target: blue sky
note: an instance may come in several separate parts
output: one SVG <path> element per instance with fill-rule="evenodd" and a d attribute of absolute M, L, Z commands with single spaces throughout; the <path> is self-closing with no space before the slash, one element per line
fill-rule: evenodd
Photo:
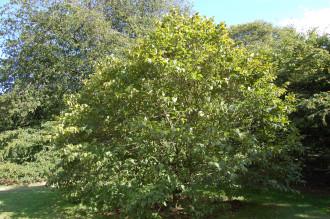
<path fill-rule="evenodd" d="M 318 10 L 330 7 L 330 0 L 194 0 L 194 9 L 204 15 L 209 16 L 214 16 L 217 21 L 225 21 L 229 24 L 235 24 L 247 22 L 255 20 L 265 20 L 270 22 L 277 23 L 284 19 L 290 19 L 301 18 L 304 16 L 304 12 L 314 10 Z"/>
<path fill-rule="evenodd" d="M 294 26 L 298 29 L 304 31 L 312 27 L 318 27 L 323 31 L 330 33 L 330 0 L 193 0 L 194 4 L 194 10 L 205 16 L 214 17 L 218 22 L 223 21 L 230 25 L 249 22 L 256 20 L 262 20 L 270 22 L 277 25 L 285 26 L 287 25 Z"/>

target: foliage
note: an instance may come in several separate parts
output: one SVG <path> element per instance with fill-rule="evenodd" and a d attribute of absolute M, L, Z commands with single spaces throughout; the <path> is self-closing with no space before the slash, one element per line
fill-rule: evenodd
<path fill-rule="evenodd" d="M 20 129 L 10 131 L 0 132 L 0 184 L 26 183 L 42 181 L 45 181 L 49 172 L 54 166 L 56 162 L 56 155 L 50 133 L 53 133 L 54 122 L 49 122 L 44 124 L 40 127 Z"/>
<path fill-rule="evenodd" d="M 126 30 L 123 26 L 143 29 L 146 34 L 152 27 L 153 21 L 174 6 L 183 8 L 186 4 L 184 0 L 179 3 L 161 0 L 153 1 L 84 1 L 45 1 L 41 0 L 31 1 L 20 0 L 11 2 L 1 8 L 0 15 L 1 54 L 0 61 L 0 99 L 1 106 L 0 113 L 0 131 L 11 130 L 20 127 L 32 126 L 51 119 L 63 109 L 63 95 L 78 91 L 82 85 L 82 80 L 88 77 L 99 59 L 111 54 L 123 55 L 121 51 L 133 43 L 132 34 L 136 37 L 138 33 Z M 128 7 L 122 7 L 125 2 Z"/>
<path fill-rule="evenodd" d="M 0 10 L 0 43 L 1 47 L 0 56 L 0 148 L 1 162 L 12 162 L 7 165 L 23 164 L 22 169 L 28 166 L 27 162 L 36 162 L 36 158 L 41 151 L 50 151 L 53 145 L 49 142 L 49 137 L 52 133 L 50 129 L 42 127 L 48 121 L 55 120 L 57 116 L 64 107 L 63 95 L 77 92 L 81 88 L 83 80 L 89 77 L 99 59 L 111 54 L 123 56 L 123 51 L 132 44 L 137 37 L 145 34 L 153 27 L 155 19 L 160 17 L 173 6 L 185 9 L 189 4 L 184 1 L 177 2 L 160 0 L 150 1 L 141 0 L 119 1 L 73 1 L 37 0 L 33 1 L 17 0 L 4 5 Z"/>
<path fill-rule="evenodd" d="M 110 1 L 104 0 L 96 0 L 92 1 L 84 1 L 89 7 L 97 10 L 102 12 L 105 16 L 107 20 L 111 22 L 113 28 L 119 32 L 124 33 L 131 37 L 138 37 L 145 36 L 149 31 L 155 27 L 155 19 L 159 19 L 173 8 L 175 8 L 183 12 L 189 12 L 191 9 L 191 1 L 187 0 L 155 0 L 151 1 L 145 0 L 114 0 Z"/>
<path fill-rule="evenodd" d="M 330 103 L 330 97 L 329 92 L 321 92 L 321 93 L 313 95 L 312 97 L 301 102 L 300 106 L 302 110 L 306 110 L 305 114 L 309 115 L 308 116 L 303 123 L 307 124 L 311 122 L 314 124 L 310 124 L 310 126 L 315 127 L 327 127 L 329 123 Z"/>
<path fill-rule="evenodd" d="M 19 184 L 45 181 L 47 177 L 47 173 L 51 167 L 50 166 L 46 166 L 37 162 L 29 163 L 19 164 L 8 162 L 1 162 L 0 165 L 0 184 L 3 185 Z"/>
<path fill-rule="evenodd" d="M 251 53 L 241 47 L 237 47 L 229 37 L 224 24 L 215 25 L 213 21 L 196 15 L 188 17 L 173 12 L 157 25 L 156 30 L 134 48 L 127 59 L 111 57 L 101 64 L 78 94 L 67 98 L 69 108 L 61 117 L 60 133 L 58 137 L 62 159 L 57 172 L 53 179 L 53 183 L 66 190 L 67 194 L 100 211 L 113 211 L 120 209 L 121 214 L 136 217 L 158 217 L 162 210 L 174 208 L 198 217 L 211 212 L 197 208 L 203 203 L 211 200 L 218 201 L 225 195 L 230 197 L 239 193 L 240 188 L 250 186 L 279 187 L 283 186 L 287 187 L 299 178 L 297 163 L 289 154 L 299 149 L 297 134 L 288 119 L 288 114 L 293 111 L 293 96 L 287 95 L 285 89 L 275 86 L 272 66 L 266 56 Z"/>
<path fill-rule="evenodd" d="M 278 67 L 278 83 L 286 83 L 288 90 L 295 93 L 298 98 L 297 111 L 292 115 L 292 119 L 300 131 L 304 138 L 303 143 L 306 149 L 306 153 L 304 157 L 305 169 L 305 179 L 311 183 L 318 184 L 325 182 L 330 178 L 330 162 L 329 164 L 330 149 L 329 128 L 327 124 L 329 120 L 330 76 L 330 71 L 329 67 L 330 61 L 330 55 L 328 51 L 318 45 L 319 36 L 312 32 L 305 36 L 295 37 L 289 37 L 283 38 L 283 42 L 278 45 L 282 48 L 277 50 L 278 57 L 275 62 Z M 325 180 L 319 180 L 319 175 Z M 318 173 L 318 169 L 323 169 Z"/>
<path fill-rule="evenodd" d="M 3 57 L 1 61 L 1 88 L 6 93 L 9 103 L 7 107 L 3 107 L 4 114 L 10 112 L 5 116 L 14 121 L 14 127 L 30 125 L 37 120 L 50 119 L 52 115 L 58 114 L 63 106 L 63 97 L 65 93 L 75 92 L 80 88 L 82 79 L 86 78 L 92 70 L 95 61 L 105 55 L 116 52 L 119 46 L 123 47 L 128 43 L 125 37 L 111 28 L 111 24 L 101 14 L 78 5 L 66 3 L 61 4 L 55 3 L 50 3 L 39 6 L 40 2 L 34 2 L 18 1 L 7 6 L 10 10 L 4 11 L 2 15 L 1 28 L 4 39 L 2 47 Z M 8 130 L 10 124 L 5 124 Z M 2 97 L 3 101 L 6 101 L 6 97 Z M 26 107 L 22 107 L 23 103 Z"/>
<path fill-rule="evenodd" d="M 255 22 L 248 24 L 238 25 L 231 28 L 231 36 L 238 41 L 238 44 L 243 44 L 248 46 L 249 50 L 266 54 L 272 58 L 276 71 L 277 78 L 276 84 L 280 86 L 285 87 L 297 97 L 297 111 L 290 116 L 303 136 L 303 143 L 306 150 L 305 156 L 302 158 L 306 166 L 305 171 L 305 178 L 310 182 L 319 183 L 330 178 L 330 174 L 325 178 L 325 173 L 330 173 L 330 165 L 329 161 L 330 153 L 330 149 L 329 128 L 328 124 L 329 118 L 329 111 L 330 71 L 329 67 L 330 61 L 329 46 L 330 39 L 329 35 L 318 35 L 314 30 L 306 34 L 297 33 L 295 30 L 288 28 L 278 28 L 266 23 Z M 319 172 L 320 168 L 323 171 Z M 323 178 L 323 180 L 318 179 Z"/>
<path fill-rule="evenodd" d="M 0 185 L 22 184 L 46 181 L 49 175 L 49 171 L 54 168 L 55 160 L 56 159 L 55 152 L 51 151 L 42 151 L 35 155 L 36 160 L 32 162 L 26 162 L 18 164 L 13 162 L 7 161 L 0 161 Z"/>
<path fill-rule="evenodd" d="M 44 146 L 50 145 L 50 137 L 49 133 L 51 132 L 47 129 L 38 127 L 34 129 L 31 128 L 19 129 L 11 131 L 2 132 L 0 135 L 0 144 L 1 154 L 0 161 L 8 161 L 13 162 L 19 164 L 26 162 L 32 162 L 36 160 L 36 156 L 40 151 L 45 150 L 50 150 Z"/>
<path fill-rule="evenodd" d="M 245 46 L 255 47 L 259 49 L 263 46 L 272 45 L 270 44 L 274 43 L 274 40 L 280 36 L 282 30 L 280 28 L 276 28 L 271 24 L 261 21 L 256 21 L 254 22 L 237 25 L 230 27 L 230 34 L 231 38 L 235 39 L 236 44 L 237 43 L 242 44 Z"/>

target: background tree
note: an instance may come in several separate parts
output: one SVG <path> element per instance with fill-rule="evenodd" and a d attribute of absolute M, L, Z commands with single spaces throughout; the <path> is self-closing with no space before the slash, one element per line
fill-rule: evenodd
<path fill-rule="evenodd" d="M 63 110 L 64 104 L 63 99 L 64 95 L 77 92 L 81 88 L 83 80 L 89 77 L 99 59 L 112 54 L 122 56 L 124 51 L 139 37 L 143 37 L 154 25 L 154 21 L 170 10 L 171 7 L 179 7 L 183 10 L 187 10 L 185 1 L 176 2 L 159 0 L 153 1 L 82 1 L 54 1 L 35 0 L 33 1 L 17 0 L 9 3 L 1 8 L 0 19 L 1 50 L 0 65 L 0 135 L 7 136 L 7 132 L 12 133 L 17 131 L 16 137 L 4 138 L 8 140 L 7 144 L 3 143 L 0 149 L 11 148 L 12 142 L 20 138 L 22 132 L 34 139 L 39 139 L 38 134 L 43 128 L 45 122 L 53 120 Z M 28 141 L 19 150 L 25 148 L 29 151 L 37 152 L 43 149 L 39 143 L 32 143 Z M 16 153 L 19 159 L 26 160 L 25 153 Z M 2 157 L 5 162 L 7 157 Z"/>
<path fill-rule="evenodd" d="M 329 63 L 330 65 L 329 43 L 330 39 L 329 35 L 319 35 L 314 31 L 304 34 L 297 33 L 294 29 L 274 27 L 270 24 L 262 22 L 255 22 L 231 27 L 231 36 L 240 44 L 247 45 L 249 49 L 255 52 L 265 54 L 271 57 L 276 68 L 276 72 L 277 78 L 276 82 L 279 86 L 286 87 L 288 91 L 294 93 L 298 99 L 297 104 L 298 111 L 291 115 L 292 118 L 303 136 L 303 141 L 306 151 L 304 158 L 305 165 L 305 178 L 310 183 L 316 184 L 325 183 L 329 186 L 330 178 L 330 143 L 329 134 L 330 136 L 329 122 L 330 74 Z"/>

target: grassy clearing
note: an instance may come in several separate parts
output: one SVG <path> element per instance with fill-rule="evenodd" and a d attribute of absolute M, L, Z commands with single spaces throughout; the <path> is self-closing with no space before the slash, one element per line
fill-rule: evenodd
<path fill-rule="evenodd" d="M 330 219 L 330 193 L 312 194 L 304 194 L 304 195 L 273 192 L 263 193 L 254 192 L 249 194 L 245 202 L 240 203 L 240 208 L 236 211 L 224 213 L 220 212 L 213 218 L 236 219 L 323 219 Z M 85 215 L 82 206 L 76 206 L 65 201 L 63 199 L 58 192 L 44 186 L 37 186 L 29 187 L 25 186 L 15 187 L 0 187 L 0 219 L 13 218 L 87 218 L 92 218 L 91 215 Z"/>

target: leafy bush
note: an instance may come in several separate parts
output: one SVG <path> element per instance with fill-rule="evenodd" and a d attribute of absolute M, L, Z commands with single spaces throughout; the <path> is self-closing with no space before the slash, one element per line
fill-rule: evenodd
<path fill-rule="evenodd" d="M 299 105 L 300 111 L 304 111 L 304 114 L 307 115 L 307 119 L 306 117 L 303 123 L 308 124 L 312 127 L 325 127 L 329 125 L 330 119 L 330 91 L 326 92 L 321 92 L 317 94 L 314 94 L 311 98 L 307 99 L 304 99 Z"/>
<path fill-rule="evenodd" d="M 37 159 L 33 162 L 27 162 L 20 164 L 9 162 L 8 161 L 4 162 L 0 162 L 0 185 L 21 184 L 37 182 L 46 181 L 50 170 L 54 168 L 53 152 L 42 152 L 37 155 Z"/>
<path fill-rule="evenodd" d="M 41 125 L 41 127 L 29 128 L 22 128 L 10 131 L 5 131 L 0 133 L 0 184 L 27 183 L 45 180 L 50 170 L 55 164 L 56 158 L 56 154 L 53 143 L 51 140 L 51 135 L 53 131 L 54 122 L 48 122 Z"/>
<path fill-rule="evenodd" d="M 1 161 L 9 161 L 14 163 L 21 164 L 25 162 L 32 162 L 36 160 L 36 154 L 40 152 L 43 148 L 43 147 L 46 142 L 45 137 L 41 134 L 39 130 L 29 128 L 27 129 L 20 129 L 12 131 L 7 131 L 0 134 L 1 139 L 0 141 L 2 146 L 1 155 Z"/>
<path fill-rule="evenodd" d="M 288 119 L 288 114 L 293 111 L 292 105 L 294 98 L 286 93 L 285 89 L 275 86 L 272 66 L 267 58 L 261 55 L 250 53 L 242 47 L 237 47 L 229 37 L 224 24 L 217 25 L 211 20 L 199 16 L 185 17 L 174 12 L 163 19 L 152 34 L 131 51 L 128 59 L 122 60 L 111 57 L 99 65 L 94 75 L 85 83 L 85 87 L 76 95 L 67 98 L 69 109 L 62 115 L 58 141 L 61 153 L 61 161 L 52 182 L 68 192 L 70 197 L 81 201 L 99 211 L 119 211 L 123 215 L 130 215 L 134 218 L 159 217 L 164 210 L 174 208 L 197 217 L 210 213 L 207 208 L 199 208 L 203 203 L 221 201 L 225 195 L 230 197 L 239 194 L 241 188 L 249 186 L 270 187 L 287 187 L 299 178 L 299 165 L 292 159 L 291 154 L 300 149 L 297 134 Z"/>
<path fill-rule="evenodd" d="M 13 130 L 1 132 L 0 135 L 0 161 L 6 161 L 14 163 L 21 164 L 25 162 L 32 162 L 36 161 L 38 152 L 50 150 L 51 146 L 52 131 L 54 122 L 47 122 L 38 127 L 30 128 L 21 128 Z"/>

